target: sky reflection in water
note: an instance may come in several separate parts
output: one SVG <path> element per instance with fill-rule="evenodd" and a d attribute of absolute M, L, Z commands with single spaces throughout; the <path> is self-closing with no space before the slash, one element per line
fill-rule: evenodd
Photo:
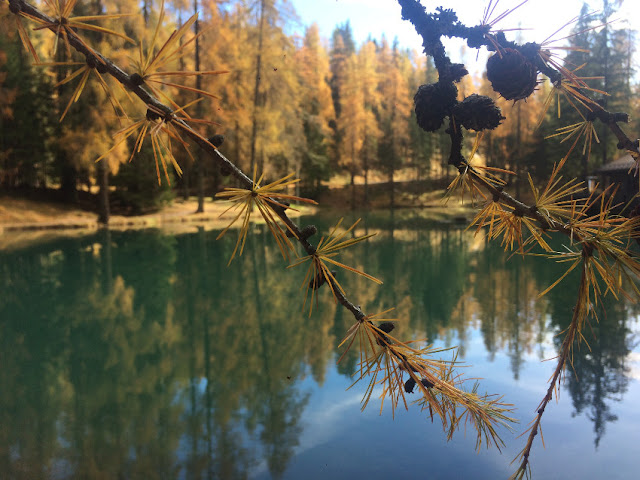
<path fill-rule="evenodd" d="M 256 478 L 319 479 L 362 478 L 507 478 L 514 468 L 508 464 L 525 443 L 519 436 L 533 416 L 554 365 L 541 359 L 553 357 L 561 339 L 555 335 L 569 323 L 576 284 L 569 279 L 541 300 L 534 298 L 562 272 L 562 266 L 537 258 L 508 260 L 498 245 L 488 245 L 458 227 L 435 227 L 411 212 L 367 216 L 360 233 L 380 233 L 340 259 L 386 281 L 381 287 L 346 273 L 339 280 L 369 314 L 396 306 L 394 316 L 403 320 L 396 334 L 400 338 L 428 338 L 438 346 L 459 346 L 470 377 L 483 377 L 481 390 L 501 394 L 518 407 L 516 433 L 502 432 L 507 449 L 474 451 L 475 432 L 460 432 L 448 443 L 438 422 L 432 424 L 418 409 L 398 410 L 394 421 L 387 406 L 380 417 L 378 401 L 359 412 L 365 384 L 348 390 L 358 357 L 350 352 L 337 367 L 337 346 L 352 319 L 323 292 L 311 318 L 302 309 L 304 269 L 286 271 L 279 253 L 260 226 L 255 229 L 242 257 L 226 268 L 235 240 L 215 241 L 216 231 L 170 236 L 157 231 L 100 233 L 77 239 L 58 240 L 17 251 L 0 252 L 0 337 L 3 342 L 0 355 L 0 478 Z M 636 312 L 629 306 L 608 302 L 588 343 L 575 356 L 576 375 L 568 375 L 558 404 L 551 403 L 542 421 L 546 450 L 538 442 L 532 453 L 534 478 L 630 478 L 636 474 L 640 388 L 637 380 L 640 370 Z M 323 232 L 330 226 L 321 218 L 311 219 Z"/>

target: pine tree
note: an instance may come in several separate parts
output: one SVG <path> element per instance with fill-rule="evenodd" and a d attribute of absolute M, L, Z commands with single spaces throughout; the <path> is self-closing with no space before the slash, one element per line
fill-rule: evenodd
<path fill-rule="evenodd" d="M 376 45 L 373 41 L 369 40 L 360 47 L 357 56 L 357 63 L 358 67 L 356 71 L 360 92 L 359 97 L 362 103 L 361 118 L 361 125 L 358 133 L 361 137 L 359 141 L 361 148 L 359 153 L 361 169 L 364 180 L 364 197 L 363 202 L 365 206 L 369 204 L 369 172 L 375 165 L 375 161 L 378 154 L 378 147 L 381 134 L 378 119 L 381 107 L 381 93 L 380 89 L 381 73 L 379 67 L 379 56 Z"/>
<path fill-rule="evenodd" d="M 421 181 L 425 172 L 427 177 L 431 176 L 432 165 L 431 163 L 435 156 L 436 150 L 436 146 L 435 135 L 424 135 L 424 132 L 417 123 L 416 118 L 415 110 L 411 108 L 409 124 L 409 135 L 410 141 L 408 154 L 410 159 L 410 165 L 415 169 L 416 175 L 416 180 Z M 408 89 L 411 97 L 413 96 L 420 86 L 425 83 L 433 83 L 436 79 L 434 75 L 435 69 L 430 59 L 425 57 L 414 50 L 409 52 L 411 67 L 411 72 L 408 79 Z"/>
<path fill-rule="evenodd" d="M 407 57 L 400 52 L 396 40 L 391 50 L 384 36 L 379 53 L 379 63 L 380 81 L 378 89 L 380 94 L 380 121 L 381 137 L 379 142 L 378 157 L 379 166 L 386 172 L 389 181 L 390 201 L 391 208 L 395 207 L 394 176 L 395 172 L 401 167 L 409 149 L 410 138 L 409 129 L 409 121 L 413 108 L 406 79 L 410 72 L 410 64 Z"/>
<path fill-rule="evenodd" d="M 303 155 L 300 174 L 301 179 L 306 185 L 307 193 L 313 196 L 320 192 L 321 180 L 328 180 L 330 175 L 330 154 L 332 131 L 330 127 L 331 123 L 335 121 L 334 107 L 328 82 L 330 74 L 328 56 L 320 43 L 318 26 L 314 23 L 307 29 L 302 48 L 296 53 L 301 90 L 300 106 L 302 115 L 306 145 L 303 146 Z"/>
<path fill-rule="evenodd" d="M 632 63 L 633 47 L 628 43 L 629 33 L 626 29 L 615 30 L 608 22 L 613 13 L 613 8 L 608 0 L 604 0 L 600 16 L 589 14 L 588 4 L 583 4 L 580 15 L 569 40 L 569 51 L 565 60 L 568 69 L 575 71 L 575 75 L 586 79 L 591 96 L 601 105 L 609 111 L 625 111 L 628 100 L 632 95 L 628 73 L 632 73 Z M 597 137 L 592 140 L 590 145 L 584 146 L 584 138 L 573 150 L 567 162 L 568 174 L 585 176 L 604 163 L 609 162 L 616 149 L 617 140 L 611 135 L 607 127 L 600 122 L 593 123 Z M 560 119 L 555 111 L 548 114 L 549 124 L 543 127 L 546 136 L 555 134 L 564 127 L 590 120 L 590 110 L 579 104 L 572 106 L 561 97 L 562 110 Z M 558 145 L 567 135 L 559 135 L 550 148 L 566 152 L 568 142 Z"/>
<path fill-rule="evenodd" d="M 364 139 L 365 105 L 361 82 L 360 67 L 357 56 L 354 52 L 348 59 L 345 66 L 344 79 L 340 93 L 340 114 L 337 118 L 338 161 L 340 166 L 349 173 L 352 196 L 351 200 L 352 208 L 355 208 L 355 178 L 362 170 L 361 159 L 360 155 Z"/>
<path fill-rule="evenodd" d="M 345 85 L 347 66 L 348 61 L 351 55 L 355 53 L 355 46 L 349 22 L 347 22 L 343 25 L 339 26 L 334 29 L 332 36 L 330 55 L 330 67 L 331 75 L 330 84 L 336 119 L 334 126 L 334 138 L 333 142 L 334 148 L 334 162 L 332 166 L 336 168 L 343 163 L 340 156 L 343 149 L 341 145 L 343 141 L 340 129 L 337 123 L 342 113 L 341 109 L 342 107 L 341 99 Z"/>
<path fill-rule="evenodd" d="M 8 25 L 9 17 L 0 18 L 0 27 L 9 34 L 0 36 L 0 129 L 2 133 L 0 137 L 0 186 L 8 188 L 21 186 L 30 187 L 45 187 L 51 180 L 51 166 L 52 152 L 50 142 L 50 135 L 57 120 L 48 107 L 53 90 L 50 81 L 32 66 L 29 55 L 22 46 L 17 34 L 10 35 L 14 27 Z"/>

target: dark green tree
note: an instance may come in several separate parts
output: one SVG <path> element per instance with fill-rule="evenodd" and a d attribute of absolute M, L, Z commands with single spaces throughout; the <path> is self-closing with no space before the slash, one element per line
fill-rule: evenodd
<path fill-rule="evenodd" d="M 142 149 L 136 156 L 134 161 L 122 165 L 118 173 L 113 179 L 112 183 L 116 188 L 112 196 L 112 203 L 115 208 L 122 212 L 133 215 L 138 215 L 158 210 L 173 198 L 173 193 L 166 181 L 159 185 L 156 173 L 155 161 L 150 145 L 143 145 Z"/>
<path fill-rule="evenodd" d="M 4 52 L 5 61 L 4 65 L 0 64 L 0 74 L 4 74 L 3 90 L 12 93 L 12 102 L 0 110 L 0 153 L 0 172 L 2 176 L 0 186 L 7 188 L 22 186 L 27 187 L 44 187 L 52 181 L 52 167 L 51 163 L 53 156 L 51 141 L 51 136 L 57 122 L 49 105 L 53 90 L 50 80 L 40 72 L 35 70 L 28 54 L 24 49 L 17 35 L 9 36 L 3 34 L 0 38 L 0 52 Z"/>

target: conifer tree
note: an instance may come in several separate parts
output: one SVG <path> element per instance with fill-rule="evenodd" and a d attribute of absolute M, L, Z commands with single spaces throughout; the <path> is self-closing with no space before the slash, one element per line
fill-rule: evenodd
<path fill-rule="evenodd" d="M 344 72 L 344 78 L 340 92 L 339 113 L 337 120 L 337 134 L 338 159 L 340 167 L 347 171 L 349 175 L 352 195 L 351 202 L 355 208 L 355 177 L 362 172 L 361 153 L 364 136 L 365 114 L 365 104 L 361 82 L 360 68 L 357 55 L 353 53 L 347 59 Z"/>
<path fill-rule="evenodd" d="M 330 173 L 330 160 L 332 133 L 330 125 L 336 121 L 330 87 L 328 82 L 330 76 L 328 55 L 321 45 L 318 27 L 314 22 L 306 31 L 302 48 L 296 53 L 300 80 L 300 103 L 305 139 L 300 175 L 302 181 L 306 183 L 308 192 L 313 195 L 318 193 L 320 189 L 320 181 L 329 179 Z"/>
<path fill-rule="evenodd" d="M 397 41 L 391 49 L 383 36 L 379 53 L 379 63 L 380 81 L 378 89 L 380 94 L 380 110 L 379 114 L 381 135 L 378 151 L 378 164 L 387 175 L 389 184 L 391 208 L 395 206 L 394 180 L 395 171 L 402 167 L 403 161 L 407 155 L 410 141 L 409 130 L 409 121 L 412 108 L 412 104 L 406 79 L 410 69 L 408 59 L 398 50 Z"/>
<path fill-rule="evenodd" d="M 362 138 L 358 141 L 360 145 L 359 160 L 364 181 L 364 196 L 363 202 L 366 207 L 369 202 L 368 194 L 369 180 L 369 172 L 375 165 L 377 156 L 380 137 L 379 117 L 381 112 L 382 93 L 380 89 L 380 82 L 382 81 L 381 68 L 378 49 L 373 41 L 369 40 L 362 45 L 357 54 L 357 69 L 354 73 L 357 77 L 360 91 L 361 111 L 361 123 L 358 135 Z M 382 40 L 386 45 L 386 40 Z"/>
<path fill-rule="evenodd" d="M 13 27 L 10 23 L 11 17 L 0 15 L 0 28 L 8 34 L 0 36 L 0 129 L 2 133 L 0 137 L 0 188 L 29 187 L 45 187 L 49 184 L 52 173 L 52 152 L 50 139 L 51 133 L 57 121 L 52 111 L 47 106 L 53 93 L 52 83 L 35 68 L 31 64 L 28 53 L 24 49 L 17 34 L 13 32 Z"/>
<path fill-rule="evenodd" d="M 409 126 L 410 149 L 409 147 L 410 164 L 414 169 L 416 174 L 415 179 L 419 181 L 423 180 L 423 174 L 430 178 L 436 151 L 436 146 L 435 135 L 424 135 L 422 130 L 416 120 L 415 110 L 412 108 L 410 113 Z M 435 70 L 431 59 L 425 57 L 414 51 L 409 52 L 409 60 L 412 66 L 411 72 L 408 78 L 408 86 L 409 92 L 416 92 L 421 84 L 426 83 L 435 83 L 435 78 L 434 74 Z"/>
<path fill-rule="evenodd" d="M 336 122 L 333 127 L 334 129 L 334 139 L 333 143 L 334 147 L 333 155 L 334 159 L 333 168 L 343 164 L 340 156 L 343 149 L 342 144 L 343 140 L 341 131 L 337 123 L 342 113 L 341 108 L 342 105 L 341 100 L 343 93 L 347 69 L 347 63 L 351 55 L 355 53 L 355 46 L 349 22 L 337 27 L 333 31 L 331 42 L 330 59 L 330 64 L 331 76 L 330 83 L 336 118 Z"/>

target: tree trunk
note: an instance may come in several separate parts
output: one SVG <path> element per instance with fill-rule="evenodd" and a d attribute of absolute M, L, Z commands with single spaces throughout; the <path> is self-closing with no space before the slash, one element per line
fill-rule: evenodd
<path fill-rule="evenodd" d="M 99 183 L 98 204 L 98 222 L 106 226 L 109 222 L 110 213 L 109 198 L 109 183 L 108 178 L 109 174 L 109 170 L 105 164 L 106 160 L 104 159 L 98 162 L 97 173 Z"/>
<path fill-rule="evenodd" d="M 111 241 L 111 231 L 107 228 L 103 230 L 103 236 L 102 249 L 100 254 L 103 265 L 102 271 L 103 279 L 103 290 L 105 295 L 110 295 L 113 290 L 113 263 Z"/>
<path fill-rule="evenodd" d="M 352 142 L 351 147 L 351 152 L 352 164 L 350 172 L 351 176 L 351 210 L 355 209 L 356 202 L 355 183 L 356 166 L 355 163 L 355 147 Z"/>
<path fill-rule="evenodd" d="M 368 170 L 369 172 L 368 166 L 365 161 L 364 170 L 364 193 L 363 204 L 367 207 L 369 203 L 368 186 Z"/>
<path fill-rule="evenodd" d="M 356 200 L 355 185 L 355 175 L 353 170 L 351 170 L 351 178 L 350 182 L 351 188 L 351 210 L 355 209 Z"/>
<path fill-rule="evenodd" d="M 77 203 L 78 199 L 77 187 L 78 173 L 65 151 L 58 145 L 56 148 L 56 154 L 55 163 L 60 166 L 60 190 L 63 200 L 72 203 Z M 56 90 L 57 96 L 56 105 L 58 117 L 64 111 L 65 99 L 64 93 L 67 85 L 60 84 L 64 79 L 64 70 L 58 69 L 56 76 L 58 83 Z M 64 48 L 58 48 L 56 55 L 58 63 L 68 61 Z M 61 124 L 58 122 L 56 126 L 57 136 L 59 139 L 63 133 Z"/>
<path fill-rule="evenodd" d="M 394 172 L 393 163 L 389 171 L 389 177 L 388 175 L 389 180 L 390 198 L 390 205 L 392 209 L 395 207 L 395 201 L 394 176 Z"/>
<path fill-rule="evenodd" d="M 198 197 L 198 205 L 196 213 L 204 213 L 204 180 L 205 174 L 203 162 L 203 156 L 199 149 L 196 158 L 197 185 Z M 200 71 L 200 46 L 198 34 L 199 34 L 199 20 L 196 18 L 194 25 L 195 33 L 196 37 L 195 42 L 195 70 L 196 72 Z M 195 89 L 202 90 L 202 80 L 200 75 L 196 75 Z M 202 104 L 201 102 L 196 105 L 196 115 L 198 118 L 202 118 Z M 197 13 L 198 7 L 198 0 L 194 0 L 194 13 Z"/>
<path fill-rule="evenodd" d="M 236 118 L 235 124 L 235 128 L 234 133 L 235 131 L 234 145 L 235 161 L 236 165 L 240 165 L 240 158 L 241 154 L 240 143 L 240 126 L 238 121 Z M 249 171 L 249 175 L 253 175 L 253 171 Z"/>
<path fill-rule="evenodd" d="M 364 185 L 364 193 L 363 204 L 367 207 L 369 202 L 368 193 L 368 187 L 369 155 L 369 151 L 367 143 L 368 134 L 366 122 L 365 122 L 363 135 L 364 139 L 363 147 L 364 153 L 363 163 Z"/>
<path fill-rule="evenodd" d="M 258 127 L 258 109 L 260 101 L 261 66 L 262 60 L 264 21 L 265 0 L 261 0 L 260 3 L 259 28 L 258 35 L 258 47 L 256 57 L 256 68 L 253 103 L 252 124 L 250 163 L 250 170 L 249 174 L 253 176 L 253 171 L 255 166 L 256 156 L 256 150 Z"/>
<path fill-rule="evenodd" d="M 187 164 L 184 169 L 183 174 L 181 178 L 182 180 L 182 195 L 185 202 L 189 199 L 190 191 L 190 182 L 191 166 Z"/>
<path fill-rule="evenodd" d="M 78 202 L 78 193 L 77 189 L 78 175 L 77 169 L 73 166 L 65 153 L 61 151 L 58 151 L 58 156 L 57 161 L 62 165 L 60 190 L 62 194 L 64 201 L 74 204 Z"/>
<path fill-rule="evenodd" d="M 607 0 L 603 0 L 603 22 L 605 25 L 601 33 L 603 36 L 603 47 L 604 51 L 601 57 L 603 63 L 602 67 L 603 85 L 603 91 L 608 93 L 609 91 L 610 77 L 612 73 L 610 67 L 610 61 L 609 34 L 609 29 L 606 24 L 609 20 L 612 10 Z M 609 128 L 604 128 L 602 133 L 601 140 L 602 157 L 601 164 L 604 165 L 608 163 L 608 154 Z M 608 95 L 603 95 L 600 103 L 603 108 L 608 109 Z"/>
<path fill-rule="evenodd" d="M 604 82 L 603 91 L 608 92 L 609 90 L 610 71 L 609 64 L 609 59 L 610 51 L 608 45 L 608 36 L 605 37 L 605 50 L 603 70 Z M 602 158 L 601 165 L 606 165 L 608 162 L 608 152 L 609 132 L 609 128 L 604 128 L 602 136 Z M 601 102 L 602 107 L 606 109 L 608 108 L 608 96 L 603 95 Z M 604 28 L 604 34 L 606 35 L 607 27 Z"/>
<path fill-rule="evenodd" d="M 151 0 L 144 0 L 142 9 L 143 17 L 145 25 L 147 25 L 149 21 L 150 13 L 151 5 L 150 7 Z"/>

